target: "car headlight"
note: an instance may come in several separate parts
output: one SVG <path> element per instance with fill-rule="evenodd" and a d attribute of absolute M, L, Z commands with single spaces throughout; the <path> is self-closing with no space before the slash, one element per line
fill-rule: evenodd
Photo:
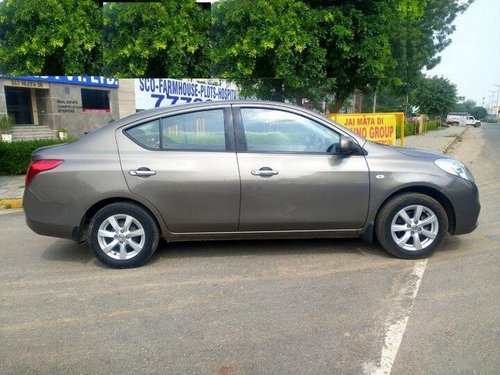
<path fill-rule="evenodd" d="M 465 165 L 459 161 L 452 159 L 445 158 L 441 159 L 438 159 L 433 162 L 441 169 L 446 172 L 457 176 L 473 182 L 475 181 L 473 176 L 469 169 Z"/>

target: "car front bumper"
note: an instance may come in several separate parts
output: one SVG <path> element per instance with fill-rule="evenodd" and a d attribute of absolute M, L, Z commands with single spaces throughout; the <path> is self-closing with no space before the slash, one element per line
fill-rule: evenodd
<path fill-rule="evenodd" d="M 475 183 L 461 179 L 457 181 L 453 189 L 448 189 L 448 194 L 454 210 L 455 224 L 451 234 L 458 235 L 472 232 L 478 226 L 478 219 L 481 208 L 478 189 Z"/>

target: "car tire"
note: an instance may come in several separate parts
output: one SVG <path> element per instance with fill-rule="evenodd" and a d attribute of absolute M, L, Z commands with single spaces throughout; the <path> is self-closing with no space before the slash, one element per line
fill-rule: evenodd
<path fill-rule="evenodd" d="M 405 193 L 391 198 L 380 210 L 377 216 L 375 226 L 376 237 L 385 250 L 397 257 L 407 259 L 413 259 L 424 258 L 432 254 L 441 244 L 448 230 L 448 218 L 446 212 L 439 202 L 429 196 L 418 193 Z"/>
<path fill-rule="evenodd" d="M 141 207 L 135 204 L 124 202 L 110 204 L 99 210 L 93 217 L 90 223 L 88 244 L 91 249 L 97 258 L 106 265 L 113 268 L 130 268 L 139 266 L 146 262 L 155 252 L 159 241 L 159 230 L 155 221 L 149 213 Z"/>

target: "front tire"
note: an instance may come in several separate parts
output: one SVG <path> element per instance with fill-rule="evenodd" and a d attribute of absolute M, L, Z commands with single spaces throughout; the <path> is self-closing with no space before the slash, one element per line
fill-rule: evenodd
<path fill-rule="evenodd" d="M 382 207 L 377 216 L 376 223 L 376 235 L 378 240 L 385 250 L 397 257 L 407 259 L 415 259 L 427 257 L 433 253 L 441 244 L 448 230 L 448 220 L 447 215 L 443 207 L 434 199 L 426 195 L 418 193 L 404 193 L 393 198 Z"/>
<path fill-rule="evenodd" d="M 155 221 L 152 217 L 146 210 L 139 206 L 131 203 L 119 202 L 104 207 L 95 214 L 91 221 L 89 231 L 89 246 L 99 260 L 106 265 L 113 268 L 130 268 L 139 266 L 146 262 L 155 252 L 159 241 L 159 231 Z"/>

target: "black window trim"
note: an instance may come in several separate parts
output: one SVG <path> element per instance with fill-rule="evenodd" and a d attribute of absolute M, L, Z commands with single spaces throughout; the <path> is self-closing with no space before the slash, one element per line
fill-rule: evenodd
<path fill-rule="evenodd" d="M 216 153 L 225 152 L 235 152 L 235 137 L 232 128 L 232 119 L 233 115 L 229 106 L 223 106 L 225 107 L 207 108 L 201 110 L 176 112 L 169 114 L 163 114 L 159 116 L 151 118 L 143 119 L 139 122 L 129 126 L 127 126 L 122 129 L 122 133 L 128 138 L 140 147 L 147 150 L 157 152 L 218 152 Z M 163 149 L 163 142 L 161 134 L 162 127 L 162 123 L 165 118 L 170 117 L 197 112 L 213 111 L 216 110 L 223 110 L 225 141 L 225 150 L 215 150 L 193 149 Z M 159 149 L 147 147 L 128 134 L 128 130 L 154 121 L 158 121 L 158 130 L 160 147 Z"/>

